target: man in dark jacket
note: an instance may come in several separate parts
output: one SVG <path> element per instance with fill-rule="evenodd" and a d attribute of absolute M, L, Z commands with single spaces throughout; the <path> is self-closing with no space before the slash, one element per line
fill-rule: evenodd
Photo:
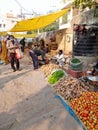
<path fill-rule="evenodd" d="M 21 49 L 24 54 L 25 42 L 25 36 L 22 40 L 21 38 L 20 45 L 21 43 Z"/>

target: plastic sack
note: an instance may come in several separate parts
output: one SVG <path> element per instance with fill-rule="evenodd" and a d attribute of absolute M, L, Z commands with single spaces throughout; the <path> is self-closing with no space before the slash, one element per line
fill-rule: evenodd
<path fill-rule="evenodd" d="M 23 58 L 24 57 L 22 52 L 21 49 L 17 48 L 16 51 L 16 58 L 19 59 Z"/>

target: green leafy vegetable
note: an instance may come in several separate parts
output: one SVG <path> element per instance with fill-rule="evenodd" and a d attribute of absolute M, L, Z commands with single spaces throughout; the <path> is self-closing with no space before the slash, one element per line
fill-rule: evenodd
<path fill-rule="evenodd" d="M 80 60 L 76 58 L 74 58 L 74 60 L 73 58 L 71 62 L 75 64 L 80 63 Z"/>
<path fill-rule="evenodd" d="M 62 70 L 58 70 L 56 71 L 48 78 L 48 82 L 51 84 L 55 84 L 58 80 L 64 76 L 65 74 Z"/>

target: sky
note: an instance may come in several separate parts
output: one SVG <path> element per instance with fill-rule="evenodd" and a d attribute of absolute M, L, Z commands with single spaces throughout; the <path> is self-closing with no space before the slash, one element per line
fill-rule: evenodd
<path fill-rule="evenodd" d="M 45 14 L 51 10 L 59 10 L 60 6 L 60 1 L 62 0 L 0 0 L 0 13 L 4 14 L 4 13 L 12 11 L 14 13 L 20 13 L 21 11 L 21 7 L 20 7 L 21 6 L 23 7 L 22 10 L 23 13 L 29 13 L 29 14 L 33 12 L 36 12 L 38 14 Z M 25 8 L 26 10 L 23 9 Z M 20 5 L 19 7 L 19 5 L 20 3 Z"/>

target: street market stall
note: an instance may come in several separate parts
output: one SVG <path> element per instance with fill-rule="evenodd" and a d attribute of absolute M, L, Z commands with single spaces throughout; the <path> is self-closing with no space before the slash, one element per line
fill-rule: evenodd
<path fill-rule="evenodd" d="M 95 87 L 90 87 L 90 86 L 89 82 L 84 82 L 86 81 L 80 80 L 83 78 L 75 78 L 68 74 L 64 76 L 60 76 L 62 77 L 57 81 L 56 79 L 53 78 L 55 78 L 59 79 L 55 76 L 51 78 L 54 81 L 56 81 L 56 82 L 52 82 L 52 85 L 49 79 L 49 77 L 53 74 L 52 72 L 59 69 L 55 69 L 56 66 L 52 65 L 49 67 L 50 65 L 44 65 L 43 68 L 39 69 L 42 70 L 44 72 L 48 80 L 48 81 L 54 89 L 55 91 L 56 89 L 56 98 L 58 98 L 64 106 L 66 110 L 70 113 L 70 115 L 74 117 L 74 118 L 83 129 L 84 130 L 97 130 L 98 128 L 98 91 L 93 88 Z M 52 69 L 47 69 L 49 68 L 47 67 L 51 68 Z M 62 70 L 64 71 L 67 72 L 66 70 Z M 76 58 L 74 61 L 76 62 Z M 95 79 L 93 76 L 92 77 Z M 70 61 L 72 61 L 71 59 Z"/>

